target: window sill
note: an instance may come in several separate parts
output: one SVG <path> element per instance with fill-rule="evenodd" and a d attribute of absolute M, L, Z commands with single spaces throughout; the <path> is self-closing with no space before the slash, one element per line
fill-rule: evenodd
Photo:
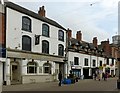
<path fill-rule="evenodd" d="M 21 30 L 32 33 L 32 31 L 30 30 L 21 29 Z"/>
<path fill-rule="evenodd" d="M 60 41 L 64 42 L 64 40 L 57 39 Z"/>
<path fill-rule="evenodd" d="M 41 35 L 48 38 L 50 38 L 50 36 Z"/>

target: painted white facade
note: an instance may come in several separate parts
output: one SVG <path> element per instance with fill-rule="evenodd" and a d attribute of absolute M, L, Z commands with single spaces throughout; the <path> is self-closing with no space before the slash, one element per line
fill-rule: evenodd
<path fill-rule="evenodd" d="M 25 83 L 29 83 L 44 82 L 58 80 L 58 74 L 60 70 L 64 71 L 64 60 L 63 62 L 64 57 L 58 56 L 58 45 L 61 44 L 64 46 L 64 50 L 66 47 L 66 31 L 61 28 L 57 27 L 43 21 L 37 19 L 31 16 L 25 14 L 16 10 L 6 7 L 6 40 L 7 56 L 7 60 L 5 66 L 6 68 L 5 77 L 3 81 L 6 81 L 7 86 L 8 85 L 12 84 L 12 82 L 14 78 L 17 78 L 16 82 L 18 82 L 23 84 Z M 31 37 L 31 45 L 32 43 L 31 50 L 32 48 L 31 52 L 28 52 L 22 51 L 22 37 L 23 35 L 27 35 L 27 36 Z M 22 16 L 26 16 L 30 18 L 31 20 L 31 32 L 29 32 L 22 30 Z M 37 72 L 32 74 L 27 73 L 27 66 L 28 62 L 32 62 L 33 60 L 37 65 Z M 49 43 L 49 54 L 41 54 L 42 52 L 42 40 L 47 40 Z M 50 33 L 49 32 L 49 37 L 42 36 L 42 24 L 44 23 L 48 25 L 49 25 L 49 29 Z M 45 73 L 44 74 L 44 69 L 43 65 L 48 62 L 51 64 L 51 74 Z M 64 32 L 64 42 L 59 40 L 58 39 L 58 31 L 61 30 Z M 37 45 L 35 45 L 35 35 L 40 35 L 39 44 Z M 17 73 L 15 71 L 15 69 L 13 72 L 13 67 L 16 66 L 17 64 Z M 66 71 L 65 73 L 67 73 Z M 13 82 L 14 84 L 15 82 Z M 63 73 L 64 75 L 64 72 Z"/>
<path fill-rule="evenodd" d="M 102 65 L 102 69 L 99 69 L 101 73 L 106 71 L 104 70 L 109 67 L 110 69 L 110 75 L 115 75 L 115 59 L 114 61 L 114 65 L 112 66 L 111 67 L 112 61 L 112 59 L 109 59 L 109 65 L 107 65 L 104 67 L 103 65 L 106 64 L 106 58 L 102 57 L 95 56 L 83 53 L 81 53 L 69 51 L 68 54 L 69 55 L 68 58 L 68 71 L 69 73 L 71 69 L 72 70 L 75 70 L 73 69 L 78 70 L 80 70 L 80 76 L 84 75 L 84 71 L 82 71 L 86 68 L 87 69 L 88 68 L 89 69 L 89 73 L 88 76 L 92 76 L 92 72 L 93 74 L 92 69 L 93 69 L 97 67 L 100 68 L 101 66 L 100 65 L 100 61 L 102 61 Z M 74 65 L 74 57 L 78 57 L 79 59 L 79 65 Z M 88 60 L 88 66 L 86 66 L 84 65 L 85 61 L 85 58 L 89 59 Z M 97 65 L 93 66 L 93 60 L 95 60 L 96 64 Z M 70 73 L 67 74 L 69 75 Z M 114 72 L 111 72 L 112 71 Z"/>

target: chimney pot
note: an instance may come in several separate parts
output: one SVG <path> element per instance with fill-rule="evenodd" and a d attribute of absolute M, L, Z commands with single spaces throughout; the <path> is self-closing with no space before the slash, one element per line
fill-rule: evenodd
<path fill-rule="evenodd" d="M 43 6 L 39 8 L 38 14 L 41 16 L 45 17 L 45 12 L 46 12 L 44 8 L 44 6 Z"/>
<path fill-rule="evenodd" d="M 97 37 L 94 37 L 93 40 L 93 45 L 96 47 L 98 47 L 97 42 L 98 42 Z"/>
<path fill-rule="evenodd" d="M 69 27 L 67 31 L 68 39 L 71 39 L 72 35 L 72 30 L 70 30 Z"/>
<path fill-rule="evenodd" d="M 77 31 L 76 38 L 78 41 L 82 41 L 82 35 L 81 31 Z"/>

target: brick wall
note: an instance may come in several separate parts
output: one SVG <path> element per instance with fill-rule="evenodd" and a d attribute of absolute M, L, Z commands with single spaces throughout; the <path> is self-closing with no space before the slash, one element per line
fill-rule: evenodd
<path fill-rule="evenodd" d="M 4 14 L 2 13 L 0 13 L 0 45 L 3 45 L 4 47 L 5 43 L 5 32 L 4 19 Z"/>

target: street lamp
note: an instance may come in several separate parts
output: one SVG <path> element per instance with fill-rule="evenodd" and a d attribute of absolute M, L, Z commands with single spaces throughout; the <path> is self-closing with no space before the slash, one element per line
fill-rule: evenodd
<path fill-rule="evenodd" d="M 118 75 L 117 85 L 117 88 L 120 89 L 120 58 L 117 58 L 118 64 L 118 71 L 119 75 L 118 73 L 119 77 Z"/>
<path fill-rule="evenodd" d="M 117 56 L 118 56 L 117 60 L 118 64 L 118 77 L 117 84 L 117 88 L 120 89 L 120 61 L 119 52 L 120 54 L 119 47 L 119 42 L 118 45 L 118 51 Z"/>

